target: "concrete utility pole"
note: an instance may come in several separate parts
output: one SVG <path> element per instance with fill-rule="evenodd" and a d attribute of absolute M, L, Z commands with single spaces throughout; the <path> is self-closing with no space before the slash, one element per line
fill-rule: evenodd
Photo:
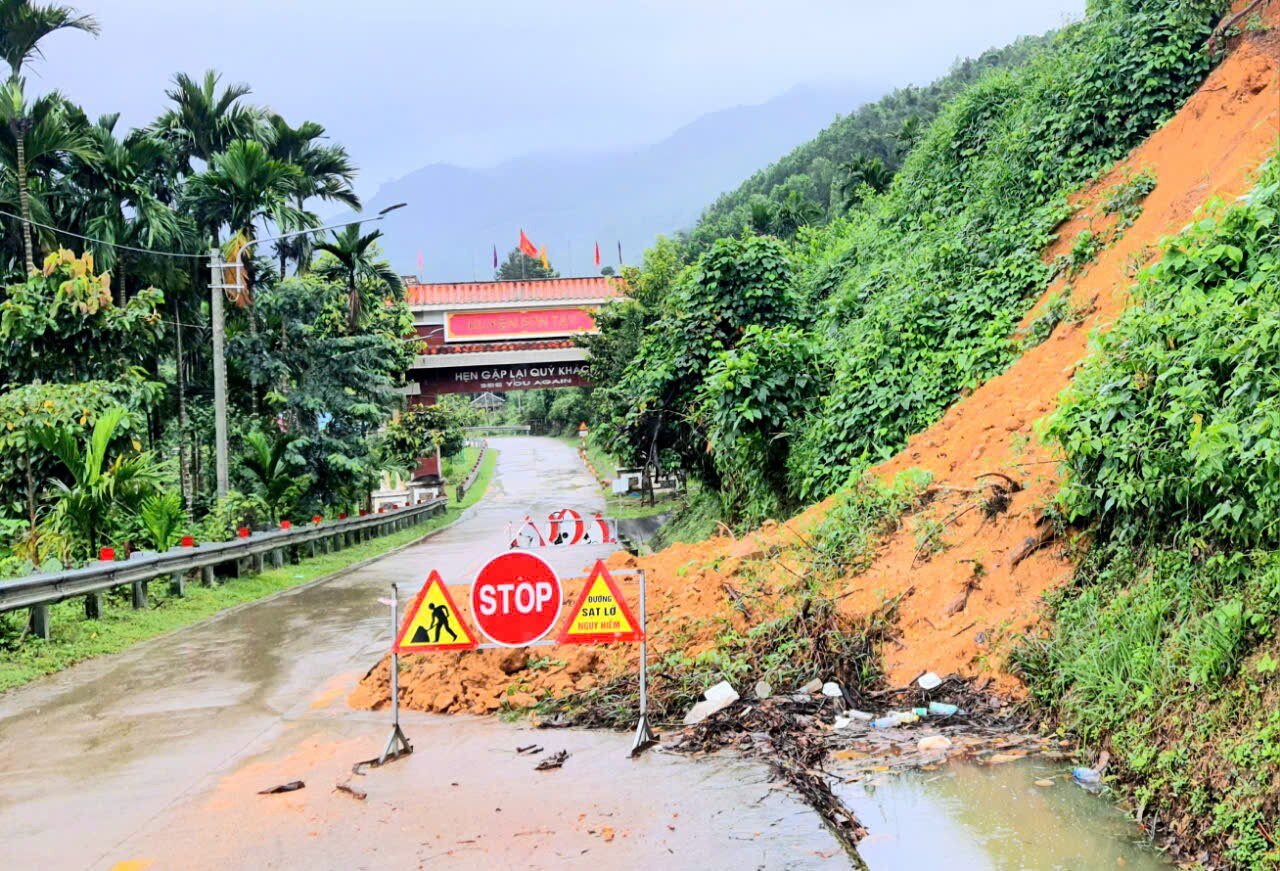
<path fill-rule="evenodd" d="M 216 495 L 218 499 L 226 498 L 229 488 L 226 376 L 225 353 L 225 293 L 226 289 L 221 252 L 215 248 L 210 253 L 211 329 L 212 333 L 215 422 Z"/>
<path fill-rule="evenodd" d="M 223 261 L 221 251 L 215 248 L 210 253 L 211 326 L 214 363 L 215 438 L 216 495 L 220 500 L 229 493 L 229 451 L 228 447 L 225 345 L 225 293 L 229 290 L 239 290 L 245 275 L 243 264 L 245 253 L 250 247 L 262 243 L 322 232 L 365 223 L 381 221 L 391 212 L 404 207 L 407 203 L 399 203 L 383 209 L 370 218 L 250 240 L 239 248 L 234 266 L 235 284 L 227 284 L 224 271 L 228 265 Z"/>

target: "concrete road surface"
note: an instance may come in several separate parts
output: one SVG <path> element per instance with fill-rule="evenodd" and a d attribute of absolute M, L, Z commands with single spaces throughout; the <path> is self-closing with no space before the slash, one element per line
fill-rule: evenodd
<path fill-rule="evenodd" d="M 416 545 L 352 572 L 230 611 L 196 626 L 90 662 L 0 696 L 0 868 L 525 867 L 848 867 L 838 845 L 813 814 L 756 763 L 729 759 L 694 761 L 657 752 L 630 761 L 626 734 L 571 730 L 536 730 L 491 719 L 407 714 L 404 726 L 417 751 L 410 758 L 352 778 L 351 763 L 377 755 L 388 735 L 387 714 L 350 710 L 345 695 L 389 646 L 389 615 L 381 599 L 393 580 L 412 589 L 435 567 L 449 582 L 468 580 L 486 559 L 506 548 L 507 523 L 562 507 L 603 508 L 599 493 L 572 449 L 552 439 L 514 438 L 490 442 L 500 452 L 491 491 L 459 523 Z M 558 573 L 580 575 L 605 548 L 590 546 L 546 551 Z M 562 770 L 541 773 L 514 749 L 532 743 L 572 753 Z M 284 795 L 257 795 L 264 788 L 300 778 L 307 787 Z M 366 798 L 334 790 L 349 780 Z"/>

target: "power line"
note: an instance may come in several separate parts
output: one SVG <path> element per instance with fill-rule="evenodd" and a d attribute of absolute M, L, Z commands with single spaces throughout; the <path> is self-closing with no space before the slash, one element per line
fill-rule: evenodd
<path fill-rule="evenodd" d="M 180 252 L 170 252 L 147 249 L 131 246 L 83 235 L 31 220 L 30 224 L 52 232 L 76 238 L 96 244 L 147 255 L 204 260 L 208 259 L 209 254 L 192 254 Z M 21 216 L 0 210 L 0 216 L 8 217 L 20 221 L 24 220 Z"/>

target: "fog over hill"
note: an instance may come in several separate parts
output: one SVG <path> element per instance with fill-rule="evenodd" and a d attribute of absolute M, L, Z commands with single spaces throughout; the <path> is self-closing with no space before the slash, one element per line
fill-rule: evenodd
<path fill-rule="evenodd" d="M 800 86 L 762 104 L 732 108 L 704 115 L 656 144 L 604 152 L 530 154 L 490 168 L 473 169 L 443 163 L 429 165 L 381 187 L 365 205 L 368 213 L 398 202 L 410 203 L 382 225 L 384 250 L 396 270 L 415 274 L 420 251 L 425 265 L 420 275 L 430 281 L 485 279 L 491 276 L 494 244 L 502 258 L 513 247 L 522 226 L 536 244 L 545 245 L 553 265 L 565 274 L 594 274 L 592 243 L 600 242 L 602 263 L 616 265 L 618 241 L 629 263 L 657 236 L 686 228 L 720 194 L 811 137 L 833 120 L 883 92 L 871 87 Z"/>

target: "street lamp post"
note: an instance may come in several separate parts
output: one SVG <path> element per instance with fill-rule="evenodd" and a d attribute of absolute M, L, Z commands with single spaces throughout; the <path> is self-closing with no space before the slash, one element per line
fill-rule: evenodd
<path fill-rule="evenodd" d="M 239 289 L 239 281 L 243 268 L 243 259 L 247 250 L 258 243 L 282 240 L 382 220 L 391 212 L 404 207 L 407 203 L 399 203 L 382 209 L 375 217 L 250 240 L 239 249 L 234 263 L 236 284 L 227 284 L 224 271 L 225 265 L 219 250 L 215 249 L 211 252 L 211 307 L 215 416 L 215 458 L 217 499 L 225 498 L 229 491 L 229 458 L 227 428 L 227 400 L 226 387 L 224 294 L 230 289 Z"/>

